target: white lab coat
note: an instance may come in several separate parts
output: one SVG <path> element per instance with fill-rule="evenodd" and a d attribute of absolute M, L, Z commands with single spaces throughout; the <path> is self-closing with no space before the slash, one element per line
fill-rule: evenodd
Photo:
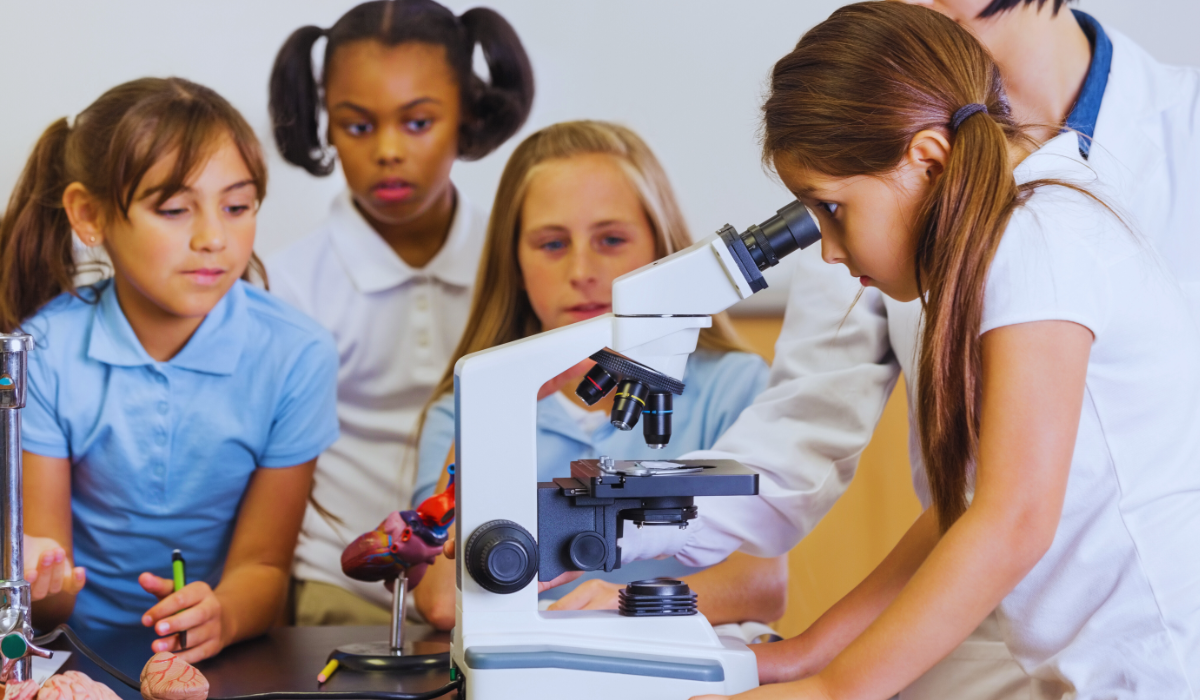
<path fill-rule="evenodd" d="M 847 488 L 901 370 L 907 380 L 912 422 L 920 312 L 918 302 L 898 303 L 870 288 L 847 314 L 859 285 L 842 266 L 825 265 L 815 251 L 808 251 L 796 269 L 769 386 L 710 451 L 695 456 L 736 458 L 762 473 L 759 496 L 701 499 L 699 520 L 685 531 L 657 527 L 627 532 L 623 548 L 626 560 L 672 554 L 689 563 L 710 566 L 738 549 L 761 556 L 776 556 L 790 549 L 815 526 Z M 1157 247 L 1191 300 L 1193 312 L 1200 315 L 1200 70 L 1160 64 L 1128 38 L 1106 27 L 1113 44 L 1112 64 L 1088 162 L 1096 169 L 1104 190 L 1098 193 L 1122 212 L 1134 229 Z M 900 695 L 904 700 L 920 698 L 1029 698 L 1036 684 L 1043 698 L 1047 687 L 1024 675 L 1003 646 L 993 616 L 963 646 Z M 916 434 L 909 436 L 914 488 L 925 505 L 930 501 Z"/>

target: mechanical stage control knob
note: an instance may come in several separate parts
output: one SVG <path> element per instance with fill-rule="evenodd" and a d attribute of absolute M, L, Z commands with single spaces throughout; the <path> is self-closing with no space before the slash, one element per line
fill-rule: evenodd
<path fill-rule="evenodd" d="M 538 551 L 536 542 L 529 532 L 517 523 L 506 520 L 492 520 L 478 527 L 468 539 L 465 552 L 465 565 L 471 577 L 485 589 L 495 593 L 506 594 L 522 590 L 538 573 Z"/>

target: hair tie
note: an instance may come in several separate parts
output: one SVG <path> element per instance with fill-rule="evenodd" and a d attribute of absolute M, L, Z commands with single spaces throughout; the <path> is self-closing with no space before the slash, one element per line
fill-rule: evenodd
<path fill-rule="evenodd" d="M 956 132 L 960 126 L 966 119 L 979 112 L 988 113 L 986 105 L 979 103 L 971 103 L 960 108 L 955 112 L 950 121 L 951 132 Z"/>
<path fill-rule="evenodd" d="M 73 130 L 77 119 L 77 114 L 71 113 L 65 117 L 66 123 L 68 130 Z"/>

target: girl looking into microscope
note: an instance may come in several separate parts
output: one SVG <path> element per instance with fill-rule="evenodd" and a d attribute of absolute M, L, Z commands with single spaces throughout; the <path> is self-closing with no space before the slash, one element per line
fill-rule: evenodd
<path fill-rule="evenodd" d="M 968 31 L 936 11 L 891 1 L 844 6 L 810 32 L 775 66 L 764 112 L 764 153 L 784 182 L 820 219 L 823 258 L 897 301 L 922 300 L 916 424 L 933 502 L 878 568 L 800 637 L 757 648 L 761 681 L 793 681 L 740 694 L 745 698 L 891 698 L 955 648 L 995 609 L 1009 651 L 1045 698 L 1196 698 L 1200 683 L 1200 575 L 1192 552 L 1200 533 L 1200 369 L 1200 334 L 1183 292 L 1156 251 L 1114 211 L 1071 130 L 1032 146 L 1011 116 L 996 63 Z"/>
<path fill-rule="evenodd" d="M 516 149 L 503 172 L 495 201 L 467 331 L 449 363 L 424 416 L 419 445 L 420 465 L 414 503 L 434 493 L 454 440 L 453 366 L 461 356 L 611 312 L 612 282 L 617 278 L 693 243 L 663 168 L 645 143 L 629 129 L 603 122 L 582 121 L 556 124 L 531 135 Z M 607 455 L 623 459 L 667 459 L 710 446 L 766 385 L 767 369 L 762 359 L 742 349 L 725 315 L 717 315 L 711 328 L 700 331 L 698 350 L 687 360 L 687 392 L 675 399 L 673 436 L 664 450 L 651 450 L 638 435 L 620 432 L 609 421 L 613 395 L 588 408 L 573 390 L 592 365 L 588 360 L 542 387 L 537 413 L 539 481 L 569 475 L 570 461 Z M 700 608 L 714 624 L 778 619 L 785 608 L 786 558 L 763 559 L 737 554 L 708 570 L 688 569 L 672 559 L 637 563 L 608 574 L 594 572 L 575 587 L 554 589 L 561 597 L 551 609 L 616 609 L 619 583 L 659 576 L 684 577 L 699 596 Z M 417 607 L 436 628 L 449 629 L 455 622 L 454 562 L 440 557 L 413 594 Z"/>
<path fill-rule="evenodd" d="M 459 16 L 432 0 L 390 0 L 361 3 L 327 29 L 309 25 L 295 31 L 279 52 L 272 76 L 270 105 L 278 148 L 286 160 L 317 176 L 330 175 L 338 161 L 348 188 L 333 201 L 329 217 L 316 231 L 267 260 L 274 292 L 334 333 L 340 360 L 338 403 L 341 437 L 318 461 L 313 504 L 306 515 L 296 555 L 295 619 L 298 624 L 389 624 L 390 597 L 383 587 L 350 580 L 338 566 L 342 548 L 359 533 L 373 529 L 387 513 L 410 501 L 416 460 L 412 437 L 416 421 L 465 327 L 487 214 L 467 200 L 450 180 L 454 162 L 485 157 L 518 130 L 529 114 L 534 92 L 532 72 L 520 40 L 505 19 L 488 8 L 471 9 Z M 480 47 L 491 75 L 486 81 L 472 71 L 472 55 Z M 313 70 L 313 47 L 325 39 L 320 72 Z M 326 132 L 319 130 L 323 115 L 329 121 Z"/>
<path fill-rule="evenodd" d="M 37 348 L 29 354 L 27 405 L 23 412 L 25 528 L 30 535 L 51 538 L 65 549 L 64 563 L 87 567 L 88 586 L 70 586 L 34 604 L 34 622 L 43 630 L 66 620 L 78 628 L 148 626 L 162 637 L 152 643 L 153 651 L 178 650 L 186 631 L 184 659 L 193 662 L 214 655 L 230 643 L 259 634 L 275 621 L 285 602 L 293 553 L 317 455 L 336 439 L 336 350 L 327 332 L 289 306 L 245 281 L 261 267 L 253 253 L 257 207 L 265 194 L 266 172 L 259 143 L 241 115 L 215 92 L 186 80 L 145 78 L 114 87 L 72 119 L 60 119 L 42 133 L 12 195 L 0 232 L 0 326 L 33 334 Z M 75 233 L 85 246 L 103 247 L 112 263 L 112 279 L 76 288 Z M 183 550 L 191 582 L 176 593 L 170 574 L 173 548 Z"/>

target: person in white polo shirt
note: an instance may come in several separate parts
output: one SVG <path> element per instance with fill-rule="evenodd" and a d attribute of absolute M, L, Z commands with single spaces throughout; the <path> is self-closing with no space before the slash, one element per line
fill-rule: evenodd
<path fill-rule="evenodd" d="M 295 556 L 295 622 L 302 625 L 388 623 L 389 594 L 382 585 L 352 581 L 340 571 L 340 554 L 346 544 L 410 502 L 417 463 L 411 437 L 418 416 L 464 331 L 486 225 L 486 213 L 473 207 L 452 184 L 449 173 L 455 160 L 483 158 L 515 133 L 527 118 L 533 96 L 533 76 L 526 53 L 511 26 L 494 11 L 478 8 L 458 16 L 432 0 L 406 0 L 402 2 L 367 2 L 352 9 L 328 30 L 311 26 L 298 28 L 280 50 L 272 75 L 270 104 L 277 145 L 285 159 L 315 175 L 328 175 L 339 160 L 349 188 L 334 201 L 329 218 L 316 231 L 267 260 L 271 290 L 322 324 L 335 335 L 340 360 L 337 407 L 342 437 L 318 459 L 313 493 Z M 471 58 L 477 44 L 483 49 L 491 76 L 486 83 L 473 73 Z M 326 39 L 321 85 L 313 75 L 312 48 L 321 37 Z M 328 148 L 318 132 L 323 110 L 328 116 Z"/>

